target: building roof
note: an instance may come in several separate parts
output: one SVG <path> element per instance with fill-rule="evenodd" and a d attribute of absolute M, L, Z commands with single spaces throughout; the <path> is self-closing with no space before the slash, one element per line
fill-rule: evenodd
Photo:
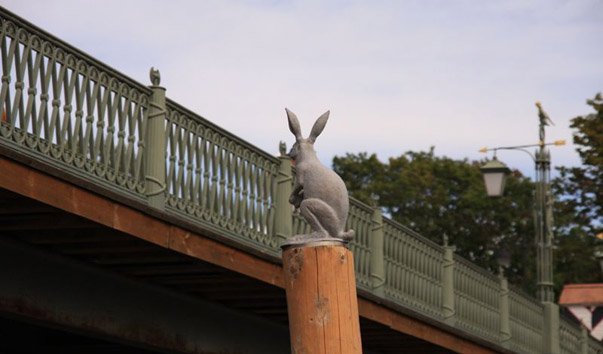
<path fill-rule="evenodd" d="M 599 306 L 603 305 L 603 283 L 596 283 L 592 284 L 571 284 L 564 286 L 558 303 L 563 306 L 580 305 Z"/>

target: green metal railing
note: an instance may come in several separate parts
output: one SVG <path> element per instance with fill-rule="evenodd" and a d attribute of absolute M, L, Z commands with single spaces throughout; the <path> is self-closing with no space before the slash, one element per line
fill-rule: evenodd
<path fill-rule="evenodd" d="M 581 352 L 581 346 L 583 345 L 582 334 L 580 328 L 577 328 L 565 319 L 561 319 L 560 324 L 560 340 L 561 352 L 569 354 Z"/>
<path fill-rule="evenodd" d="M 455 304 L 457 308 L 456 313 L 456 325 L 480 336 L 496 342 L 499 336 L 500 324 L 500 310 L 499 297 L 500 287 L 498 279 L 493 275 L 480 268 L 460 257 L 455 257 L 454 274 Z"/>
<path fill-rule="evenodd" d="M 172 102 L 168 102 L 166 135 L 167 149 L 167 208 L 173 211 L 214 226 L 238 238 L 262 247 L 266 247 L 277 253 L 279 244 L 273 234 L 275 212 L 274 199 L 279 160 L 248 144 L 208 122 L 202 118 Z"/>
<path fill-rule="evenodd" d="M 369 242 L 372 228 L 372 217 L 373 209 L 364 204 L 354 200 L 350 200 L 350 205 L 349 214 L 346 227 L 355 231 L 354 242 L 350 243 L 350 248 L 354 256 L 354 264 L 356 273 L 357 285 L 365 289 L 371 289 L 371 280 L 370 267 L 371 251 Z"/>
<path fill-rule="evenodd" d="M 309 226 L 289 205 L 288 200 L 295 172 L 281 146 L 281 157 L 274 157 L 166 98 L 157 73 L 152 74 L 152 85 L 146 87 L 121 74 L 0 7 L 1 66 L 0 111 L 0 145 L 5 151 L 33 158 L 93 184 L 158 209 L 277 259 L 281 242 L 288 236 L 309 232 Z M 449 326 L 521 353 L 539 353 L 542 341 L 543 306 L 535 300 L 508 286 L 503 276 L 497 277 L 454 254 L 454 247 L 446 243 L 442 246 L 381 215 L 380 211 L 351 198 L 347 227 L 355 230 L 355 239 L 351 244 L 359 288 Z M 559 333 L 564 353 L 603 353 L 603 346 L 585 335 L 578 326 L 562 318 Z"/>
<path fill-rule="evenodd" d="M 386 296 L 415 310 L 434 317 L 441 317 L 441 302 L 443 285 L 441 277 L 443 256 L 442 247 L 422 237 L 392 220 L 384 219 L 384 236 L 385 292 Z"/>
<path fill-rule="evenodd" d="M 145 125 L 147 117 L 149 98 L 149 89 L 112 70 L 101 63 L 14 16 L 2 10 L 1 37 L 1 59 L 2 73 L 0 94 L 1 136 L 4 144 L 27 155 L 35 156 L 49 163 L 66 168 L 106 185 L 135 196 L 143 197 L 144 187 L 143 165 Z"/>
<path fill-rule="evenodd" d="M 511 349 L 520 352 L 539 352 L 542 345 L 543 315 L 543 306 L 533 298 L 527 296 L 516 290 L 510 292 L 510 311 Z"/>

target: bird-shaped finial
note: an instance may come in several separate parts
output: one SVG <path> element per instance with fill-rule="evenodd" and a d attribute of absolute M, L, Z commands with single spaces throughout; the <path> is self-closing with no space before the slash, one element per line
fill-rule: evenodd
<path fill-rule="evenodd" d="M 551 125 L 555 126 L 553 122 L 545 111 L 543 110 L 542 105 L 540 101 L 538 101 L 537 100 L 536 105 L 538 109 L 538 114 L 540 121 L 541 125 L 547 126 Z"/>
<path fill-rule="evenodd" d="M 151 83 L 155 86 L 159 86 L 160 82 L 160 74 L 159 70 L 158 70 L 153 67 L 151 67 L 150 72 L 150 77 Z"/>

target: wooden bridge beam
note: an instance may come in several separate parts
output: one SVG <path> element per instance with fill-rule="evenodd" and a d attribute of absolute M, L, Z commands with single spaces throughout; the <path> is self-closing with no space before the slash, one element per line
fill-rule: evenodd
<path fill-rule="evenodd" d="M 0 187 L 109 227 L 158 245 L 234 271 L 273 285 L 284 288 L 284 275 L 278 259 L 272 259 L 268 256 L 261 257 L 257 255 L 209 238 L 201 233 L 191 231 L 170 219 L 169 215 L 132 207 L 113 200 L 0 155 Z M 383 300 L 372 297 L 368 294 L 364 294 L 358 298 L 359 315 L 398 331 L 457 352 L 484 353 L 507 352 L 504 348 L 490 344 L 448 327 L 420 317 L 414 317 L 397 308 L 395 304 L 385 305 Z"/>

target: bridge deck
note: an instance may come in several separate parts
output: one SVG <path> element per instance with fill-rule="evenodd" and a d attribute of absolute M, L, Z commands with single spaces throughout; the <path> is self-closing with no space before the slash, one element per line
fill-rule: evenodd
<path fill-rule="evenodd" d="M 287 325 L 287 312 L 285 295 L 282 286 L 282 270 L 280 265 L 185 230 L 93 193 L 5 158 L 0 158 L 0 213 L 2 238 L 25 244 L 47 253 L 69 258 L 88 266 L 99 268 L 106 272 L 198 299 L 263 318 L 277 324 Z M 452 329 L 447 330 L 401 314 L 385 306 L 361 297 L 360 304 L 362 340 L 366 353 L 398 353 L 402 350 L 415 353 L 482 352 L 495 352 L 460 336 Z M 40 314 L 2 299 L 1 312 L 6 316 L 17 316 L 28 321 L 36 321 L 75 330 L 74 323 Z M 125 334 L 108 333 L 92 321 L 87 334 L 115 340 L 134 340 Z"/>

